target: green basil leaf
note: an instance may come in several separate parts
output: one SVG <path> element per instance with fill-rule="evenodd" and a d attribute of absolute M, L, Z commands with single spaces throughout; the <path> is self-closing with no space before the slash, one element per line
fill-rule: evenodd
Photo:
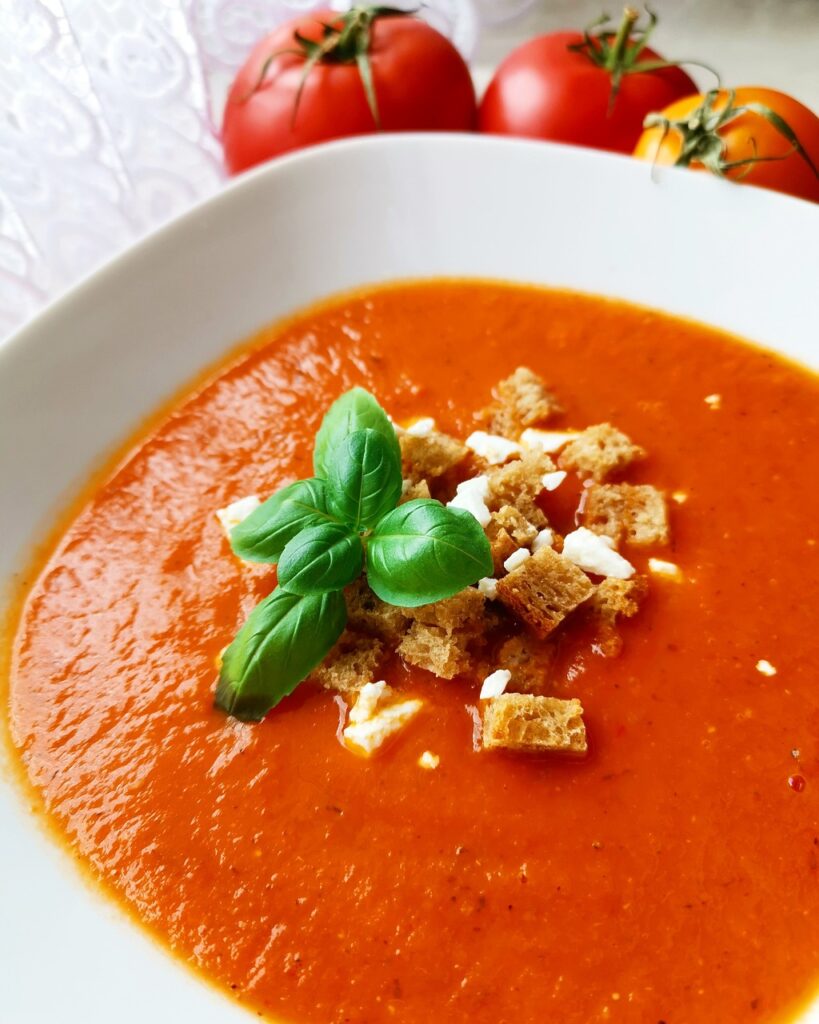
<path fill-rule="evenodd" d="M 372 429 L 368 428 L 351 433 L 333 449 L 331 462 L 328 469 L 328 506 L 331 512 L 357 530 L 366 529 L 376 524 L 380 518 L 396 506 L 401 494 L 402 482 L 400 454 L 383 435 Z"/>
<path fill-rule="evenodd" d="M 367 542 L 367 574 L 369 585 L 378 597 L 388 603 L 408 607 L 414 607 L 450 597 L 481 578 L 492 574 L 493 566 L 489 543 L 478 521 L 466 510 L 445 507 L 438 502 L 428 499 L 416 499 L 402 505 L 381 519 Z"/>
<path fill-rule="evenodd" d="M 361 537 L 342 524 L 325 523 L 303 530 L 286 545 L 278 564 L 278 583 L 291 593 L 304 595 L 325 593 L 341 589 L 359 576 L 363 568 L 363 549 Z"/>
<path fill-rule="evenodd" d="M 274 563 L 278 561 L 287 543 L 303 529 L 322 523 L 335 521 L 327 507 L 327 490 L 324 481 L 312 478 L 288 485 L 268 499 L 230 532 L 230 540 L 233 551 L 242 559 L 255 562 Z"/>
<path fill-rule="evenodd" d="M 253 610 L 234 640 L 224 653 L 215 699 L 216 707 L 243 721 L 258 721 L 296 687 L 321 661 L 337 641 L 346 624 L 346 606 L 341 592 L 310 596 L 293 595 L 279 587 Z"/>
<path fill-rule="evenodd" d="M 389 443 L 400 463 L 400 449 L 394 428 L 383 409 L 372 395 L 362 388 L 356 387 L 341 396 L 329 409 L 317 434 L 314 451 L 314 470 L 317 477 L 327 479 L 332 461 L 332 451 L 350 434 L 358 430 L 371 429 L 382 435 Z"/>

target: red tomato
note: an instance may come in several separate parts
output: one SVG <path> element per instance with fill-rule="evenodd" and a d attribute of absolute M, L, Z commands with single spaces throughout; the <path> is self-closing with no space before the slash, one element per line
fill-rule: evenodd
<path fill-rule="evenodd" d="M 528 41 L 511 53 L 498 68 L 483 98 L 479 113 L 479 129 L 484 132 L 523 136 L 631 153 L 642 131 L 644 117 L 679 98 L 698 91 L 696 84 L 681 68 L 672 65 L 650 68 L 654 62 L 665 63 L 659 55 L 645 45 L 654 23 L 653 17 L 644 31 L 632 34 L 637 13 L 628 9 L 618 33 L 562 32 L 544 35 Z"/>
<path fill-rule="evenodd" d="M 649 119 L 650 126 L 642 134 L 634 151 L 635 156 L 655 163 L 709 170 L 721 176 L 819 202 L 819 117 L 799 102 L 783 93 L 759 87 L 743 87 L 730 92 L 724 90 L 690 97 L 674 103 Z"/>
<path fill-rule="evenodd" d="M 476 117 L 476 100 L 470 73 L 460 54 L 446 38 L 423 21 L 408 15 L 377 15 L 377 8 L 358 7 L 344 15 L 329 11 L 312 12 L 280 26 L 255 47 L 230 89 L 224 116 L 223 143 L 227 168 L 234 174 L 290 150 L 341 137 L 374 132 L 379 128 L 389 131 L 438 130 L 473 130 Z M 355 59 L 358 47 L 364 50 L 373 82 L 370 96 L 365 88 L 366 72 Z M 324 29 L 322 22 L 332 25 L 332 32 Z"/>

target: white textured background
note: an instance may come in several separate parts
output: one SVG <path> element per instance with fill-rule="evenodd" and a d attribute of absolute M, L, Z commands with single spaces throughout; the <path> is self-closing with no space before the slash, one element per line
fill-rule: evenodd
<path fill-rule="evenodd" d="M 134 239 L 219 188 L 224 178 L 216 133 L 225 87 L 255 40 L 294 8 L 315 7 L 314 0 L 0 0 L 0 337 L 33 315 L 42 304 Z M 819 111 L 819 0 L 653 0 L 661 20 L 652 42 L 667 58 L 698 58 L 719 68 L 727 85 L 764 84 L 787 91 Z M 473 58 L 476 80 L 482 88 L 496 63 L 518 42 L 538 32 L 582 26 L 600 15 L 602 0 L 426 0 L 427 15 Z M 711 75 L 693 68 L 693 77 L 706 87 L 712 83 Z M 607 11 L 617 17 L 621 8 L 609 2 Z"/>

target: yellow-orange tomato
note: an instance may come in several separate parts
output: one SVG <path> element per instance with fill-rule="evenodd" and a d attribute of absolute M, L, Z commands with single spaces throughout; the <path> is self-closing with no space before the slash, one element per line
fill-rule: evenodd
<path fill-rule="evenodd" d="M 765 88 L 744 87 L 731 91 L 725 90 L 691 96 L 675 102 L 656 115 L 651 115 L 634 151 L 635 156 L 658 164 L 707 169 L 735 180 L 783 192 L 819 203 L 819 118 L 807 107 L 785 94 Z"/>

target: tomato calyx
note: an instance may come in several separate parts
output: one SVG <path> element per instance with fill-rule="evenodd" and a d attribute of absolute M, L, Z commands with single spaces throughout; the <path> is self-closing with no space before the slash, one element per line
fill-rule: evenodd
<path fill-rule="evenodd" d="M 740 178 L 749 173 L 755 164 L 783 160 L 795 152 L 805 161 L 818 180 L 819 171 L 793 130 L 783 117 L 769 107 L 757 102 L 735 105 L 736 94 L 733 90 L 728 93 L 726 103 L 721 110 L 714 109 L 720 92 L 712 90 L 705 94 L 701 104 L 684 118 L 673 120 L 658 113 L 649 114 L 644 121 L 645 129 L 658 128 L 662 130 L 662 141 L 672 132 L 680 136 L 681 148 L 674 166 L 688 167 L 693 163 L 700 164 L 718 177 L 725 177 L 729 171 L 741 170 Z M 721 130 L 749 112 L 762 117 L 792 146 L 786 153 L 779 155 L 759 154 L 752 138 L 753 154 L 741 159 L 726 160 L 726 143 L 720 134 Z"/>
<path fill-rule="evenodd" d="M 305 61 L 293 109 L 293 122 L 295 120 L 304 86 L 311 71 L 318 63 L 333 64 L 357 64 L 367 102 L 376 125 L 380 129 L 380 118 L 370 62 L 371 30 L 374 21 L 380 17 L 412 16 L 415 12 L 411 10 L 381 6 L 357 5 L 330 22 L 319 22 L 323 31 L 319 40 L 310 39 L 296 29 L 293 34 L 294 46 L 274 52 L 266 58 L 261 68 L 258 80 L 247 99 L 260 88 L 273 62 L 277 57 L 288 54 L 300 57 Z"/>
<path fill-rule="evenodd" d="M 691 64 L 700 66 L 713 73 L 719 84 L 719 75 L 715 70 L 699 61 L 688 60 L 640 59 L 658 22 L 658 16 L 646 5 L 647 22 L 642 28 L 639 24 L 640 15 L 634 7 L 626 6 L 620 23 L 616 31 L 612 31 L 611 18 L 604 14 L 584 29 L 582 42 L 568 45 L 570 51 L 580 53 L 598 67 L 609 73 L 611 80 L 609 112 L 614 105 L 623 77 L 629 74 L 644 73 Z"/>

